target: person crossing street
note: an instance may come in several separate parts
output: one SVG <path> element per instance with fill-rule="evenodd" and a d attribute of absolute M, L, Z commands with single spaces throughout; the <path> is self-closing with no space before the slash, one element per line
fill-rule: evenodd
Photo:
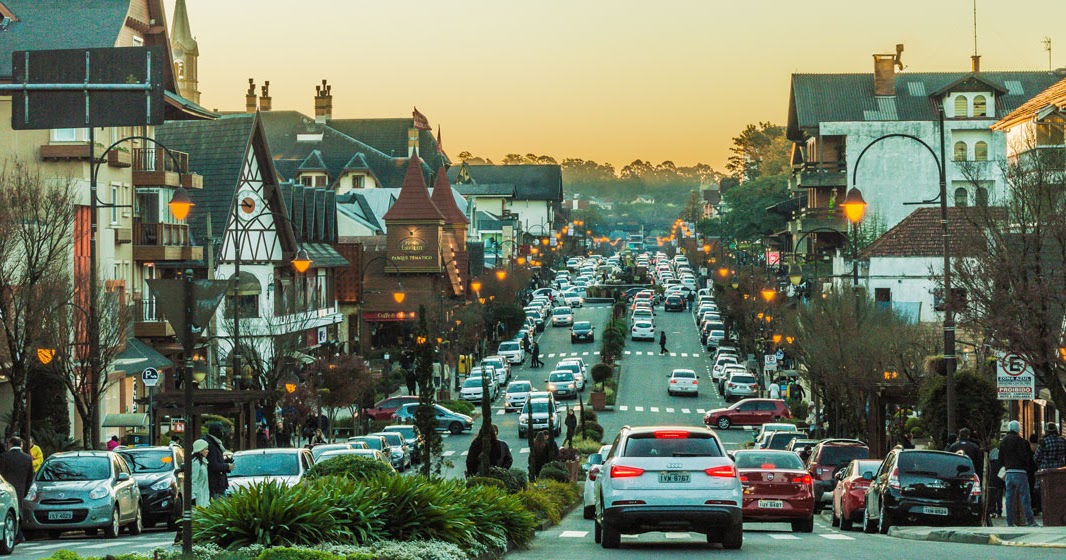
<path fill-rule="evenodd" d="M 659 342 L 661 350 L 659 355 L 667 354 L 668 352 L 666 345 L 666 335 L 665 331 L 660 331 L 660 338 Z"/>

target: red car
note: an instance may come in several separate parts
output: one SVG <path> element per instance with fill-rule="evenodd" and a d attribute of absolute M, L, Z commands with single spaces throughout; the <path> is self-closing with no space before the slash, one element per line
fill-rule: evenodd
<path fill-rule="evenodd" d="M 861 523 L 865 507 L 865 495 L 876 472 L 881 464 L 881 460 L 853 460 L 842 470 L 837 473 L 836 477 L 838 481 L 833 493 L 832 504 L 832 525 L 846 531 L 851 529 L 853 523 Z"/>
<path fill-rule="evenodd" d="M 727 408 L 711 410 L 705 414 L 703 422 L 708 426 L 726 430 L 733 425 L 761 425 L 766 423 L 779 421 L 783 419 L 792 417 L 790 410 L 783 399 L 744 399 Z"/>
<path fill-rule="evenodd" d="M 802 462 L 795 453 L 781 450 L 745 450 L 734 453 L 735 465 L 743 487 L 743 504 L 742 509 L 744 522 L 791 522 L 793 532 L 813 532 L 814 500 L 811 476 L 806 471 Z"/>
<path fill-rule="evenodd" d="M 812 476 L 816 499 L 815 512 L 819 513 L 823 507 L 828 507 L 831 503 L 833 494 L 837 481 L 836 474 L 847 466 L 851 461 L 859 459 L 869 459 L 870 451 L 867 445 L 861 441 L 848 439 L 825 439 L 814 446 L 808 458 L 807 467 L 808 473 Z"/>
<path fill-rule="evenodd" d="M 391 420 L 394 413 L 405 404 L 410 403 L 416 403 L 420 400 L 418 396 L 396 396 L 392 397 L 388 397 L 380 401 L 372 408 L 367 410 L 368 416 L 374 420 L 382 420 L 386 421 Z"/>

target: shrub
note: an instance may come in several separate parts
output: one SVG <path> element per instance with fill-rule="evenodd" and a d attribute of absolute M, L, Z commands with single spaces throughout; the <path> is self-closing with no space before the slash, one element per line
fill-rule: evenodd
<path fill-rule="evenodd" d="M 601 442 L 593 439 L 586 439 L 576 435 L 573 441 L 573 447 L 579 451 L 582 455 L 587 456 L 592 454 L 598 452 L 602 444 Z M 581 433 L 580 428 L 577 433 L 577 435 Z"/>
<path fill-rule="evenodd" d="M 569 482 L 562 483 L 554 480 L 538 480 L 535 485 L 535 489 L 546 494 L 560 509 L 564 513 L 574 506 L 582 497 L 584 486 Z"/>
<path fill-rule="evenodd" d="M 562 514 L 561 509 L 546 493 L 533 487 L 532 487 L 517 494 L 524 507 L 542 521 L 546 521 L 553 525 L 559 523 Z"/>
<path fill-rule="evenodd" d="M 615 388 L 611 386 L 607 386 L 604 388 L 605 398 L 605 405 L 612 406 L 616 404 L 616 395 Z"/>
<path fill-rule="evenodd" d="M 327 476 L 338 476 L 352 479 L 361 480 L 371 477 L 380 473 L 391 474 L 395 472 L 392 466 L 372 458 L 353 455 L 341 455 L 313 465 L 304 476 L 310 480 Z"/>
<path fill-rule="evenodd" d="M 610 365 L 603 363 L 594 364 L 591 369 L 590 374 L 594 382 L 602 385 L 606 381 L 612 378 L 613 374 L 613 370 Z"/>
<path fill-rule="evenodd" d="M 918 427 L 919 429 L 921 426 L 921 419 L 917 417 L 908 417 L 905 422 L 905 429 L 910 432 L 913 432 L 914 428 Z"/>
<path fill-rule="evenodd" d="M 806 401 L 794 399 L 788 403 L 793 420 L 794 419 L 805 422 L 807 418 L 809 405 Z"/>
<path fill-rule="evenodd" d="M 206 508 L 197 508 L 193 521 L 194 538 L 199 541 L 226 543 L 227 548 L 237 548 L 253 544 L 268 546 L 311 545 L 324 542 L 349 542 L 352 534 L 336 514 L 333 497 L 311 485 L 286 486 L 279 482 L 260 482 L 237 490 L 225 499 L 214 501 Z"/>
<path fill-rule="evenodd" d="M 604 428 L 599 423 L 593 422 L 586 422 L 585 426 L 584 437 L 588 440 L 599 442 L 603 442 Z"/>
<path fill-rule="evenodd" d="M 523 547 L 533 540 L 537 523 L 535 516 L 525 509 L 520 499 L 507 493 L 502 489 L 485 486 L 477 486 L 468 490 L 463 497 L 464 504 L 468 507 L 470 520 L 483 544 L 499 550 L 505 550 L 508 540 Z M 482 539 L 486 536 L 495 536 L 499 539 Z"/>
<path fill-rule="evenodd" d="M 475 412 L 476 408 L 471 402 L 459 400 L 451 400 L 449 401 L 443 401 L 438 404 L 454 412 L 470 416 Z"/>
<path fill-rule="evenodd" d="M 581 407 L 580 412 L 579 421 L 588 422 L 596 422 L 598 418 L 595 411 L 588 407 Z"/>
<path fill-rule="evenodd" d="M 386 534 L 382 516 L 384 508 L 373 486 L 367 485 L 362 479 L 344 478 L 332 476 L 308 480 L 304 482 L 312 492 L 325 494 L 330 497 L 336 507 L 335 516 L 349 534 L 346 542 L 363 543 L 382 538 Z"/>
<path fill-rule="evenodd" d="M 345 557 L 321 550 L 306 548 L 278 547 L 273 547 L 262 551 L 258 556 L 256 560 L 346 560 Z"/>
<path fill-rule="evenodd" d="M 478 485 L 493 487 L 504 490 L 507 490 L 506 484 L 501 479 L 485 476 L 484 477 L 476 476 L 466 479 L 466 485 L 470 487 Z"/>
<path fill-rule="evenodd" d="M 560 482 L 570 482 L 569 471 L 565 465 L 565 464 L 559 461 L 552 461 L 543 466 L 538 476 L 538 479 L 543 478 Z"/>
<path fill-rule="evenodd" d="M 504 483 L 506 489 L 511 493 L 516 493 L 525 489 L 528 483 L 528 478 L 526 470 L 514 468 L 509 469 L 505 469 L 498 467 L 492 467 L 487 474 L 488 477 L 498 479 Z"/>
<path fill-rule="evenodd" d="M 924 431 L 921 426 L 914 426 L 910 432 L 913 438 L 919 438 L 924 436 Z"/>

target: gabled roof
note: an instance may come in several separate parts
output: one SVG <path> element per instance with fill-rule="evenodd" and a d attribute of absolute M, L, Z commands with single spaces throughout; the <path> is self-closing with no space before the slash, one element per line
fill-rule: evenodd
<path fill-rule="evenodd" d="M 457 184 L 453 186 L 459 193 L 465 196 L 484 197 L 499 197 L 514 198 L 516 190 L 514 184 Z"/>
<path fill-rule="evenodd" d="M 461 170 L 465 170 L 475 184 L 510 184 L 515 186 L 515 200 L 539 200 L 561 202 L 563 198 L 561 167 L 557 165 L 467 165 L 465 161 L 462 165 L 454 167 L 448 170 L 449 181 L 455 182 Z"/>
<path fill-rule="evenodd" d="M 421 172 L 421 161 L 416 153 L 409 161 L 406 174 L 398 198 L 383 218 L 387 221 L 418 220 L 437 220 L 444 221 L 444 217 L 438 208 L 432 202 L 425 182 Z"/>
<path fill-rule="evenodd" d="M 1060 111 L 1066 110 L 1066 78 L 1055 83 L 1026 102 L 994 124 L 992 128 L 998 130 L 1005 130 L 1021 122 L 1030 121 L 1038 118 L 1038 114 L 1050 109 Z"/>
<path fill-rule="evenodd" d="M 369 170 L 369 164 L 367 163 L 365 155 L 360 152 L 353 155 L 351 159 L 344 165 L 343 170 L 353 171 L 362 170 Z"/>
<path fill-rule="evenodd" d="M 457 207 L 452 189 L 448 182 L 446 171 L 443 166 L 439 168 L 434 180 L 434 188 L 431 196 L 431 200 L 444 217 L 446 224 L 468 225 L 469 222 L 464 213 Z"/>
<path fill-rule="evenodd" d="M 858 257 L 865 259 L 880 257 L 938 257 L 943 255 L 943 242 L 940 209 L 935 207 L 917 209 L 861 251 Z M 967 240 L 983 235 L 977 224 L 982 212 L 999 212 L 996 208 L 950 207 L 947 214 L 952 255 L 959 256 L 960 249 L 968 246 Z"/>
<path fill-rule="evenodd" d="M 408 143 L 408 133 L 411 128 L 415 128 L 415 119 L 409 118 L 347 119 L 330 119 L 325 124 L 350 137 L 365 143 L 388 156 L 406 160 L 409 154 Z M 430 169 L 450 165 L 450 161 L 442 154 L 431 130 L 418 129 L 418 152 Z"/>
<path fill-rule="evenodd" d="M 318 171 L 329 172 L 322 158 L 320 150 L 315 149 L 305 158 L 298 168 L 298 171 L 304 172 L 313 171 Z"/>
<path fill-rule="evenodd" d="M 802 141 L 805 134 L 814 135 L 819 124 L 825 122 L 900 121 L 934 121 L 938 118 L 933 96 L 973 77 L 970 72 L 916 73 L 897 73 L 895 80 L 895 96 L 874 96 L 874 79 L 872 73 L 836 74 L 792 74 L 787 135 L 792 141 Z M 1059 79 L 1056 74 L 1044 71 L 1016 71 L 1012 72 L 980 72 L 980 80 L 1003 93 L 995 96 L 996 115 L 1005 115 Z"/>

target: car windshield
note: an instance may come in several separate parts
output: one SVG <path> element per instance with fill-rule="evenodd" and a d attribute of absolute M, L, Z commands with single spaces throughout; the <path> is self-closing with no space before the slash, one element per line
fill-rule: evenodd
<path fill-rule="evenodd" d="M 591 322 L 575 322 L 573 326 L 573 330 L 591 330 Z"/>
<path fill-rule="evenodd" d="M 482 388 L 482 377 L 473 377 L 466 380 L 463 385 L 464 388 Z"/>
<path fill-rule="evenodd" d="M 748 451 L 739 451 L 735 453 L 735 463 L 737 468 L 752 469 L 804 469 L 803 464 L 799 456 L 794 453 L 788 452 L 775 453 Z"/>
<path fill-rule="evenodd" d="M 527 383 L 514 383 L 509 385 L 507 389 L 507 393 L 524 393 L 532 391 L 531 384 Z"/>
<path fill-rule="evenodd" d="M 633 434 L 628 439 L 622 456 L 629 457 L 720 457 L 724 455 L 716 440 L 707 434 L 695 433 L 687 433 L 687 437 L 659 437 L 654 432 Z"/>
<path fill-rule="evenodd" d="M 499 351 L 503 352 L 516 351 L 520 348 L 519 344 L 515 342 L 505 342 L 500 345 Z"/>
<path fill-rule="evenodd" d="M 730 379 L 730 383 L 741 384 L 755 384 L 755 378 L 751 376 L 747 375 L 733 375 Z"/>
<path fill-rule="evenodd" d="M 565 363 L 559 363 L 556 367 L 556 369 L 561 370 L 568 370 L 575 374 L 580 372 L 581 368 L 579 364 L 571 362 L 567 362 Z"/>
<path fill-rule="evenodd" d="M 865 459 L 869 457 L 869 449 L 863 446 L 824 446 L 820 454 L 819 463 L 823 465 L 843 466 L 856 459 Z"/>
<path fill-rule="evenodd" d="M 971 476 L 973 472 L 972 462 L 967 456 L 950 453 L 915 452 L 900 453 L 897 465 L 902 475 L 911 474 L 918 474 L 932 476 L 941 479 L 949 479 L 964 476 Z"/>
<path fill-rule="evenodd" d="M 557 308 L 553 310 L 553 315 L 557 315 L 561 316 L 573 314 L 570 308 Z"/>
<path fill-rule="evenodd" d="M 561 373 L 551 373 L 549 376 L 549 382 L 566 382 L 573 381 L 573 374 L 569 372 Z"/>
<path fill-rule="evenodd" d="M 124 451 L 120 453 L 131 469 L 133 473 L 157 473 L 166 472 L 174 470 L 173 458 L 172 453 L 168 450 L 153 450 L 151 451 Z"/>
<path fill-rule="evenodd" d="M 233 469 L 229 474 L 229 478 L 268 476 L 294 476 L 299 474 L 299 461 L 296 453 L 251 453 L 249 454 L 238 454 L 233 457 Z"/>
<path fill-rule="evenodd" d="M 522 413 L 527 415 L 530 411 L 530 407 L 532 406 L 532 413 L 548 413 L 549 402 L 545 400 L 537 400 L 530 403 L 527 402 L 523 409 Z"/>
<path fill-rule="evenodd" d="M 361 441 L 366 444 L 368 448 L 376 450 L 383 450 L 383 445 L 381 439 L 377 437 L 362 436 L 356 441 Z"/>
<path fill-rule="evenodd" d="M 387 443 L 391 446 L 398 446 L 403 445 L 403 437 L 401 434 L 383 432 L 376 434 L 385 438 Z"/>
<path fill-rule="evenodd" d="M 83 481 L 108 479 L 111 475 L 109 458 L 98 456 L 88 456 L 84 457 L 63 457 L 50 460 L 43 465 L 37 474 L 36 481 Z"/>

